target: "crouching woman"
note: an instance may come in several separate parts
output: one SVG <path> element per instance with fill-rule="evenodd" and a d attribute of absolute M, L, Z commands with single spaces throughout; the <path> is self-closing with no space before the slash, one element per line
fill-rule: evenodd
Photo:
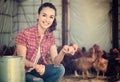
<path fill-rule="evenodd" d="M 16 39 L 16 51 L 18 56 L 23 56 L 24 60 L 25 60 L 26 82 L 58 82 L 63 75 L 64 75 L 65 71 L 64 66 L 61 64 L 60 64 L 63 59 L 65 54 L 74 54 L 75 50 L 70 47 L 71 46 L 65 45 L 58 54 L 57 49 L 55 42 L 55 39 L 53 33 L 53 32 L 56 28 L 56 10 L 55 6 L 51 3 L 44 3 L 39 7 L 38 12 L 36 18 L 37 16 L 37 24 L 33 26 L 22 30 L 17 34 Z M 53 64 L 48 64 L 46 61 L 46 57 L 48 53 L 49 53 L 52 59 Z"/>

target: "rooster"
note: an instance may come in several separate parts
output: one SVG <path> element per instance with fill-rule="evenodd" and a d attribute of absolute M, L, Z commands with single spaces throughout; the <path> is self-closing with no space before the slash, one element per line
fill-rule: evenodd
<path fill-rule="evenodd" d="M 92 67 L 94 60 L 95 62 L 96 56 L 94 48 L 90 48 L 89 53 L 90 51 L 90 55 L 88 56 L 82 56 L 79 58 L 74 59 L 73 61 L 73 65 L 77 66 L 76 67 L 75 74 L 75 76 L 79 76 L 77 72 L 77 70 L 81 70 L 82 72 L 82 78 L 85 79 L 85 75 L 86 73 L 88 77 L 89 72 L 88 74 L 88 70 Z"/>
<path fill-rule="evenodd" d="M 97 78 L 98 78 L 100 71 L 103 73 L 103 77 L 104 77 L 106 70 L 107 72 L 108 60 L 104 58 L 102 58 L 103 53 L 104 55 L 103 50 L 99 50 L 97 56 L 96 60 L 93 64 L 93 66 L 95 69 L 97 73 L 96 79 Z"/>

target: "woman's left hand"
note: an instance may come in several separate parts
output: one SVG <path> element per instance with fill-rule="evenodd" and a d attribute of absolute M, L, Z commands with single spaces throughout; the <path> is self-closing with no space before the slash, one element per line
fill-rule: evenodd
<path fill-rule="evenodd" d="M 78 47 L 71 46 L 65 45 L 62 50 L 65 54 L 69 54 L 74 55 Z"/>

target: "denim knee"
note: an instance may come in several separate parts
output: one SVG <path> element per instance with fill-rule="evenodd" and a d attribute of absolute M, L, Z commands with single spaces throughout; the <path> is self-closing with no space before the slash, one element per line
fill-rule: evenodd
<path fill-rule="evenodd" d="M 49 77 L 45 78 L 45 80 L 43 81 L 48 82 L 52 82 L 50 81 L 55 82 L 59 82 L 59 81 L 63 76 L 65 72 L 65 69 L 63 65 L 61 64 L 56 67 L 53 66 L 55 65 L 49 65 L 49 68 L 52 67 L 51 68 L 51 72 L 49 72 L 50 71 L 50 68 L 49 70 L 48 72 L 50 74 L 48 74 Z M 47 72 L 45 73 L 47 74 Z M 47 67 L 47 69 L 48 69 L 48 68 Z"/>
<path fill-rule="evenodd" d="M 65 71 L 65 69 L 63 65 L 61 63 L 58 67 L 58 71 L 57 74 L 60 78 L 61 77 L 64 75 Z"/>

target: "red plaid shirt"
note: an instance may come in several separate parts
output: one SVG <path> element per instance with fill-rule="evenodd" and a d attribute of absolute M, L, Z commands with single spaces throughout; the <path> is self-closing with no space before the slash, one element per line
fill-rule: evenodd
<path fill-rule="evenodd" d="M 38 32 L 38 25 L 36 24 L 35 26 L 28 28 L 26 28 L 26 29 L 19 32 L 16 38 L 16 44 L 19 44 L 25 46 L 27 48 L 26 59 L 27 59 L 32 62 L 36 61 L 35 60 L 36 55 L 37 55 L 39 44 L 40 43 L 40 47 L 41 58 L 40 58 L 38 63 L 41 64 L 47 64 L 45 58 L 47 54 L 48 53 L 51 46 L 52 45 L 56 44 L 55 43 L 55 39 L 52 32 L 47 31 L 49 30 L 46 31 L 42 40 L 41 43 L 40 42 L 40 39 L 41 37 Z"/>

